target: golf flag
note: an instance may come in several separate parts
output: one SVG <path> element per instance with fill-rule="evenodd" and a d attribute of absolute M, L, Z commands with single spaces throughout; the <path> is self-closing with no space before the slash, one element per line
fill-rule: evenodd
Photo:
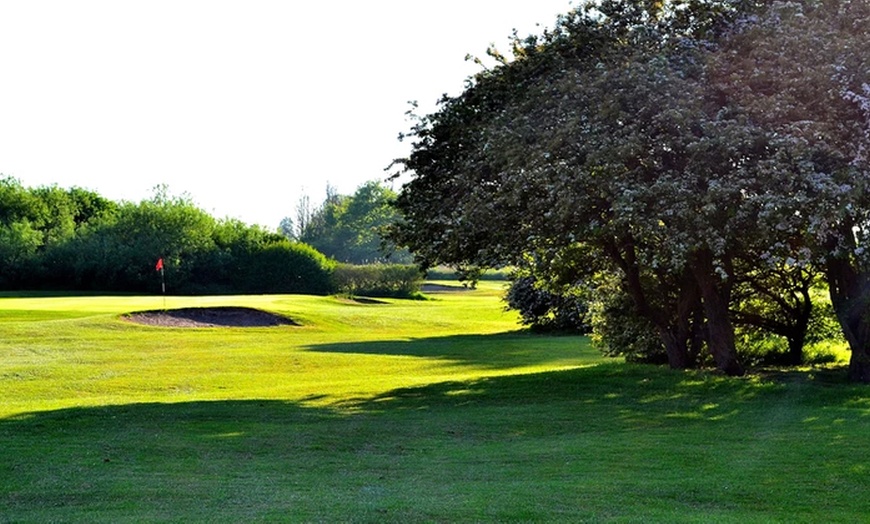
<path fill-rule="evenodd" d="M 165 300 L 166 292 L 166 288 L 164 272 L 164 265 L 162 256 L 157 261 L 155 266 L 155 270 L 160 272 L 161 280 L 161 289 L 164 299 L 163 297 L 164 307 L 164 311 L 166 308 L 166 298 Z"/>

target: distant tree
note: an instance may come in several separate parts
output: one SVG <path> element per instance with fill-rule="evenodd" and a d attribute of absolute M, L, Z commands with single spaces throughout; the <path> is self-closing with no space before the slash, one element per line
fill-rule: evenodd
<path fill-rule="evenodd" d="M 296 227 L 296 225 L 291 217 L 284 217 L 280 222 L 278 228 L 278 232 L 284 237 L 289 240 L 296 240 L 300 237 Z"/>
<path fill-rule="evenodd" d="M 25 219 L 6 223 L 0 223 L 0 286 L 5 289 L 19 289 L 32 281 L 33 274 L 38 270 L 38 251 L 42 244 L 42 233 L 33 227 L 30 222 Z"/>
<path fill-rule="evenodd" d="M 92 192 L 77 187 L 67 190 L 52 186 L 26 189 L 17 179 L 7 177 L 0 179 L 0 272 L 0 285 L 6 288 L 40 287 L 62 283 L 67 276 L 68 265 L 60 263 L 55 251 L 98 222 L 113 216 L 118 206 Z"/>
<path fill-rule="evenodd" d="M 164 259 L 167 279 L 176 290 L 190 282 L 195 259 L 202 253 L 214 249 L 213 235 L 215 220 L 193 203 L 189 196 L 172 196 L 164 185 L 156 188 L 152 197 L 137 204 L 125 203 L 120 205 L 114 219 L 87 230 L 68 246 L 68 257 L 75 257 L 74 266 L 77 270 L 72 280 L 87 288 L 139 291 L 155 290 L 158 285 L 154 275 L 154 264 L 159 257 Z"/>
<path fill-rule="evenodd" d="M 358 187 L 353 195 L 339 195 L 333 186 L 328 186 L 325 198 L 319 207 L 313 209 L 307 196 L 303 196 L 297 207 L 297 218 L 295 222 L 288 217 L 283 220 L 281 231 L 286 238 L 293 239 L 309 244 L 328 256 L 345 263 L 364 264 L 394 262 L 409 262 L 410 256 L 406 251 L 398 250 L 384 239 L 384 229 L 395 220 L 398 214 L 392 205 L 397 194 L 377 181 L 370 181 Z"/>
<path fill-rule="evenodd" d="M 310 227 L 315 211 L 312 206 L 310 198 L 308 195 L 303 193 L 300 197 L 296 205 L 296 217 L 292 233 L 292 235 L 287 238 L 299 239 L 304 235 L 306 230 Z"/>
<path fill-rule="evenodd" d="M 24 220 L 34 223 L 40 223 L 46 210 L 42 202 L 29 188 L 25 188 L 17 179 L 10 177 L 0 178 L 0 222 L 7 225 Z"/>
<path fill-rule="evenodd" d="M 26 188 L 13 178 L 0 178 L 0 289 L 79 289 L 84 290 L 152 292 L 160 290 L 155 271 L 155 262 L 162 257 L 169 292 L 179 294 L 249 292 L 307 292 L 326 293 L 332 290 L 332 263 L 310 246 L 285 240 L 281 235 L 232 219 L 216 220 L 200 208 L 187 195 L 173 196 L 165 185 L 156 187 L 153 196 L 138 203 L 115 203 L 82 188 L 63 189 L 53 186 Z"/>

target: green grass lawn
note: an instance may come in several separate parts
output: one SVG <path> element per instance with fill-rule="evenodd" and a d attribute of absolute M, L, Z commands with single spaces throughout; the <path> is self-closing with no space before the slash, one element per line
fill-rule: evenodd
<path fill-rule="evenodd" d="M 437 294 L 429 301 L 386 300 L 384 304 L 361 304 L 333 297 L 283 296 L 167 298 L 167 306 L 244 305 L 284 313 L 302 325 L 239 329 L 173 329 L 133 325 L 119 316 L 124 312 L 163 308 L 161 297 L 0 297 L 0 522 L 250 522 L 254 521 L 329 522 L 861 522 L 870 514 L 870 415 L 870 395 L 865 387 L 845 384 L 843 370 L 811 370 L 753 375 L 739 379 L 626 364 L 601 358 L 583 337 L 532 336 L 517 330 L 516 316 L 503 310 L 497 283 L 485 283 L 475 292 Z"/>

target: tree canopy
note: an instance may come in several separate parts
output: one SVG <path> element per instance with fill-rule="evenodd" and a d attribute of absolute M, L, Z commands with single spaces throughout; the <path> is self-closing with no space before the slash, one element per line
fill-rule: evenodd
<path fill-rule="evenodd" d="M 735 347 L 734 322 L 750 320 L 749 311 L 735 315 L 735 289 L 755 283 L 770 292 L 772 307 L 752 310 L 785 314 L 798 327 L 802 307 L 780 300 L 798 280 L 775 277 L 826 268 L 834 304 L 846 333 L 867 331 L 866 340 L 852 343 L 852 378 L 870 381 L 870 341 L 868 297 L 856 299 L 863 273 L 856 258 L 866 216 L 865 160 L 870 74 L 862 55 L 868 32 L 859 20 L 867 5 L 835 0 L 760 4 L 750 2 L 674 0 L 662 2 L 605 0 L 587 3 L 561 18 L 543 35 L 513 42 L 514 59 L 477 75 L 460 96 L 443 98 L 438 111 L 421 119 L 412 131 L 413 150 L 403 164 L 412 177 L 396 201 L 404 217 L 391 234 L 399 244 L 409 246 L 423 264 L 522 264 L 531 259 L 545 267 L 579 245 L 595 254 L 588 273 L 602 269 L 618 272 L 622 290 L 631 298 L 636 313 L 656 327 L 673 367 L 691 365 L 693 341 L 702 336 L 717 367 L 732 375 L 744 372 Z M 815 71 L 810 84 L 803 76 L 805 71 Z"/>

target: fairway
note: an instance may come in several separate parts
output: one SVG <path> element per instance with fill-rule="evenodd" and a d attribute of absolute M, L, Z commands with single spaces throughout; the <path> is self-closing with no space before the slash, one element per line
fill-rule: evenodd
<path fill-rule="evenodd" d="M 519 333 L 514 314 L 505 312 L 499 302 L 499 289 L 495 286 L 488 291 L 440 294 L 428 301 L 383 300 L 371 305 L 338 297 L 270 296 L 167 298 L 169 308 L 233 305 L 257 308 L 286 315 L 301 325 L 263 328 L 161 328 L 138 325 L 122 318 L 122 313 L 163 308 L 161 297 L 92 297 L 0 298 L 0 366 L 3 392 L 0 416 L 5 417 L 62 408 L 150 402 L 172 403 L 195 400 L 262 399 L 300 402 L 306 405 L 337 407 L 359 398 L 369 398 L 393 389 L 444 381 L 572 367 L 599 361 L 597 354 L 583 350 L 577 339 L 546 340 Z"/>
<path fill-rule="evenodd" d="M 0 522 L 484 522 L 858 522 L 870 514 L 867 437 L 870 427 L 870 400 L 865 387 L 844 384 L 842 369 L 771 373 L 733 380 L 705 372 L 678 372 L 602 358 L 583 337 L 532 335 L 518 329 L 515 314 L 504 311 L 499 283 L 483 283 L 480 290 L 432 294 L 430 300 L 394 300 L 366 303 L 338 297 L 278 296 L 166 297 L 166 307 L 245 306 L 286 315 L 299 325 L 249 328 L 169 328 L 138 325 L 123 318 L 124 313 L 164 308 L 162 297 L 0 297 Z"/>

